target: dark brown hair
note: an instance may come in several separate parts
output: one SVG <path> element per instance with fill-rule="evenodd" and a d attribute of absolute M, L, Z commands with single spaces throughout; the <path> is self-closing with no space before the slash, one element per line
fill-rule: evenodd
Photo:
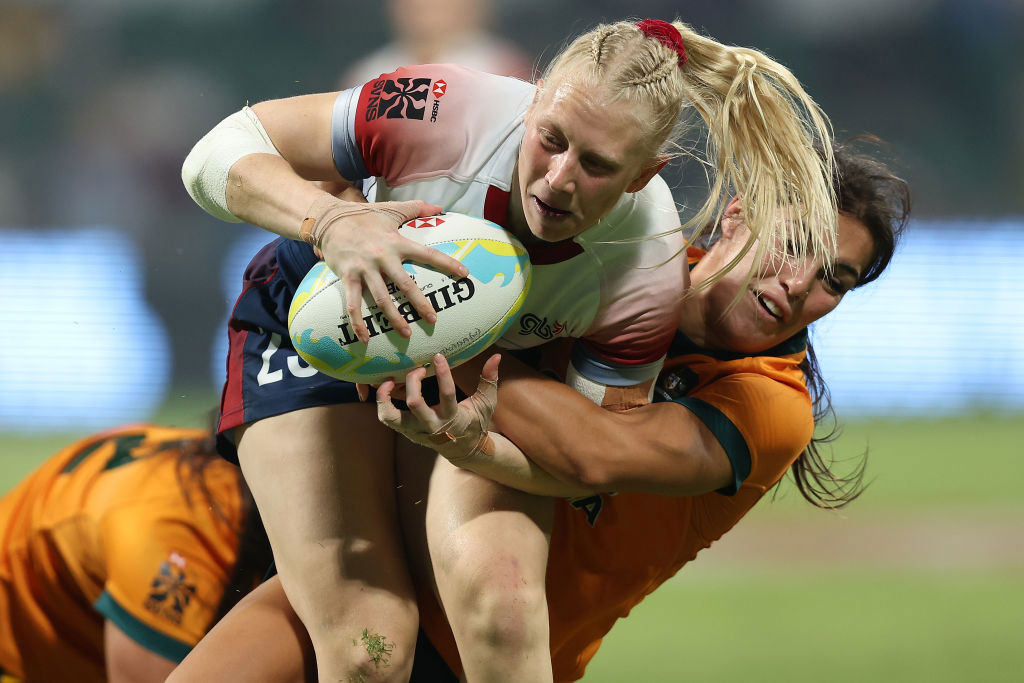
<path fill-rule="evenodd" d="M 862 146 L 879 146 L 882 142 L 874 136 L 862 135 L 834 145 L 837 175 L 834 182 L 840 211 L 857 219 L 868 229 L 874 244 L 874 255 L 855 286 L 861 286 L 877 279 L 891 261 L 900 237 L 905 229 L 910 210 L 910 194 L 908 184 L 876 158 L 857 151 Z M 822 447 L 839 437 L 840 431 L 828 388 L 824 381 L 812 345 L 808 342 L 807 353 L 801 365 L 812 400 L 815 425 L 820 428 L 827 419 L 831 425 L 823 435 L 815 437 L 790 468 L 796 486 L 805 499 L 817 507 L 835 509 L 844 507 L 862 494 L 866 486 L 864 479 L 868 452 L 863 452 L 848 473 L 841 474 L 834 471 L 835 458 Z"/>
<path fill-rule="evenodd" d="M 209 629 L 226 615 L 235 604 L 267 577 L 272 565 L 272 551 L 254 500 L 242 476 L 240 469 L 236 467 L 237 483 L 240 502 L 240 525 L 234 529 L 237 537 L 236 560 L 229 581 L 225 586 L 220 602 L 210 623 Z M 177 442 L 179 453 L 177 467 L 180 488 L 187 501 L 191 505 L 189 490 L 197 490 L 217 517 L 227 524 L 229 519 L 221 504 L 210 492 L 205 474 L 207 467 L 220 459 L 215 447 L 215 439 L 212 434 L 204 438 Z"/>

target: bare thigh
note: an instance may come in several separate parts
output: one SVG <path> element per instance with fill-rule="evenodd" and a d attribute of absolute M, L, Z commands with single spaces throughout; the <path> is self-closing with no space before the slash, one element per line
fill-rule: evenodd
<path fill-rule="evenodd" d="M 266 527 L 282 584 L 290 601 L 313 640 L 321 676 L 347 675 L 367 663 L 367 635 L 390 648 L 387 652 L 396 679 L 411 662 L 417 627 L 417 615 L 397 520 L 393 460 L 395 436 L 377 421 L 374 405 L 344 404 L 303 409 L 261 420 L 242 429 L 238 439 L 239 460 Z"/>
<path fill-rule="evenodd" d="M 274 577 L 261 585 L 243 599 L 205 636 L 167 679 L 167 683 L 187 683 L 195 681 L 217 681 L 221 683 L 300 683 L 317 680 L 312 644 L 302 624 L 288 602 L 278 578 Z"/>

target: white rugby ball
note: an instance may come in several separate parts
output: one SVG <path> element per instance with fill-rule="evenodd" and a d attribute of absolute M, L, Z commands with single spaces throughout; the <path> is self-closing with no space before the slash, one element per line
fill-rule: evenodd
<path fill-rule="evenodd" d="M 411 370 L 432 361 L 434 354 L 443 353 L 453 367 L 480 353 L 500 337 L 514 321 L 526 297 L 530 285 L 531 267 L 526 249 L 513 235 L 489 220 L 458 213 L 447 213 L 408 221 L 398 230 L 405 237 L 439 250 L 466 264 L 470 274 L 457 280 L 424 265 L 406 262 L 404 266 L 438 314 L 434 326 L 423 321 L 397 287 L 391 296 L 398 309 L 411 323 L 412 336 L 406 339 L 393 330 L 365 287 L 361 312 L 370 334 L 368 345 L 357 340 L 346 312 L 344 284 L 322 260 L 312 267 L 294 293 L 288 316 L 289 337 L 298 354 L 315 369 L 332 377 L 356 383 L 375 384 L 392 377 L 399 381 Z"/>

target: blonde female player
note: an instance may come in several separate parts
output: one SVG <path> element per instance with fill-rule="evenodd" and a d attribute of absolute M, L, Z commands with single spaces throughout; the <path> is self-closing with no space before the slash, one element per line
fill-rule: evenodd
<path fill-rule="evenodd" d="M 411 414 L 399 416 L 387 401 L 387 386 L 381 392 L 381 417 L 435 449 L 434 434 L 445 430 L 457 438 L 443 452 L 453 462 L 529 490 L 568 495 L 594 491 L 620 490 L 554 501 L 553 535 L 546 579 L 550 616 L 550 647 L 555 681 L 578 680 L 612 624 L 735 524 L 789 469 L 805 498 L 819 507 L 841 507 L 858 495 L 860 468 L 849 479 L 830 470 L 811 435 L 815 422 L 831 410 L 807 337 L 807 325 L 831 311 L 847 291 L 875 280 L 889 264 L 910 210 L 906 184 L 882 164 L 845 146 L 836 152 L 841 213 L 838 251 L 831 275 L 816 258 L 803 257 L 786 267 L 775 265 L 749 283 L 738 269 L 705 288 L 696 288 L 657 386 L 658 403 L 622 414 L 602 411 L 559 384 L 506 358 L 495 417 L 516 430 L 557 478 L 546 475 L 497 434 L 489 434 L 493 447 L 476 449 L 491 404 L 480 415 L 462 405 L 463 427 L 441 426 L 454 410 L 451 384 L 445 390 L 447 404 L 437 416 L 416 398 L 418 377 L 412 376 Z M 242 602 L 183 663 L 172 680 L 271 681 L 265 671 L 290 672 L 297 681 L 312 654 L 277 580 L 270 580 Z M 444 542 L 432 544 L 431 550 L 463 546 L 457 569 L 473 574 L 479 553 L 472 529 L 485 515 L 460 517 L 460 511 L 428 490 L 431 469 L 451 469 L 449 464 L 411 452 L 399 460 L 402 488 L 398 491 L 414 574 L 425 585 L 432 579 L 424 534 L 440 534 Z M 721 265 L 743 251 L 749 233 L 734 202 L 722 222 L 721 238 L 707 251 L 690 250 L 694 281 L 707 282 Z M 516 603 L 493 594 L 525 595 L 503 579 L 516 573 L 507 568 L 464 581 L 499 613 L 481 616 L 496 621 L 522 612 Z M 454 670 L 461 669 L 460 654 L 429 584 L 421 594 L 423 627 Z M 457 679 L 439 665 L 426 637 L 418 650 L 413 681 L 435 683 Z M 476 381 L 474 368 L 457 369 L 467 385 Z M 506 559 L 522 564 L 524 554 L 511 552 Z M 497 372 L 492 361 L 484 376 L 492 380 Z M 511 681 L 516 664 L 503 661 Z M 276 647 L 286 633 L 291 648 Z M 439 358 L 439 376 L 448 376 Z"/>
<path fill-rule="evenodd" d="M 422 262 L 453 275 L 465 274 L 460 263 L 400 237 L 396 228 L 406 219 L 447 209 L 482 216 L 505 226 L 530 247 L 535 278 L 518 327 L 501 340 L 508 347 L 530 347 L 558 335 L 582 340 L 570 374 L 571 382 L 599 402 L 631 403 L 645 400 L 671 337 L 685 274 L 678 262 L 653 267 L 681 249 L 674 203 L 659 175 L 684 108 L 693 107 L 708 125 L 714 183 L 698 224 L 720 211 L 725 191 L 740 189 L 764 250 L 784 243 L 777 226 L 800 244 L 826 254 L 834 249 L 834 197 L 827 180 L 832 164 L 813 153 L 813 139 L 828 137 L 826 119 L 788 71 L 755 51 L 729 47 L 699 35 L 683 24 L 645 20 L 601 26 L 572 41 L 537 86 L 448 65 L 410 66 L 349 91 L 265 102 L 228 117 L 198 143 L 184 163 L 183 181 L 199 205 L 225 220 L 246 220 L 284 236 L 255 257 L 229 327 L 231 343 L 219 428 L 229 458 L 234 448 L 268 529 L 282 583 L 311 636 L 321 679 L 403 680 L 409 673 L 417 626 L 415 599 L 400 546 L 393 492 L 393 434 L 374 420 L 373 407 L 356 402 L 355 387 L 317 374 L 300 362 L 288 343 L 285 321 L 291 291 L 319 255 L 345 279 L 352 314 L 366 288 L 395 330 L 408 335 L 410 327 L 388 294 L 386 278 L 408 296 L 418 317 L 432 324 L 436 314 L 400 265 L 404 259 Z M 318 181 L 347 185 L 364 178 L 377 178 L 377 204 L 355 205 L 323 192 Z M 802 203 L 793 222 L 762 220 L 794 197 Z M 465 487 L 450 490 L 450 497 L 475 495 Z M 544 681 L 543 663 L 536 675 L 523 671 L 526 679 Z M 356 312 L 356 335 L 369 337 Z"/>

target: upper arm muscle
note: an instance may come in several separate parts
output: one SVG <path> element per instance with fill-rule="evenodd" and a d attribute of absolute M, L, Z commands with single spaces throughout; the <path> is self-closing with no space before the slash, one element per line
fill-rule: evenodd
<path fill-rule="evenodd" d="M 337 180 L 342 179 L 334 163 L 332 148 L 332 117 L 337 93 L 322 93 L 261 102 L 252 107 L 279 152 L 292 166 L 299 175 L 309 180 Z"/>
<path fill-rule="evenodd" d="M 595 451 L 599 476 L 606 480 L 603 487 L 622 492 L 632 491 L 676 495 L 697 495 L 727 486 L 733 479 L 732 465 L 723 447 L 709 428 L 695 415 L 683 406 L 673 403 L 655 403 L 623 413 L 601 416 L 601 421 L 610 423 L 608 428 L 598 430 L 596 436 L 609 446 Z"/>

